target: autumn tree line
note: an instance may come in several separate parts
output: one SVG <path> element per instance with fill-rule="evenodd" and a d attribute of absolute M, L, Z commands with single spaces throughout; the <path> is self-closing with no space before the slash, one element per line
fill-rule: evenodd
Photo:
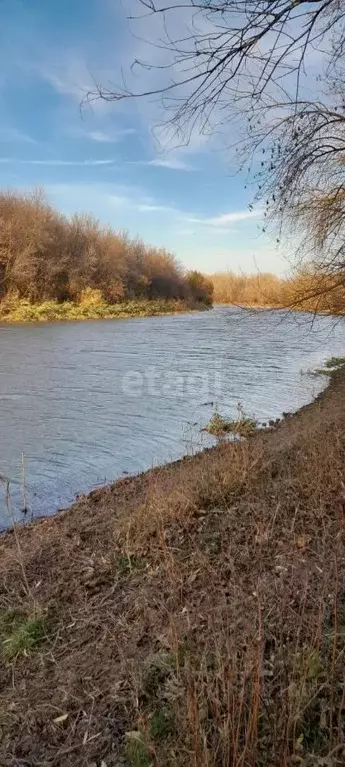
<path fill-rule="evenodd" d="M 150 247 L 126 234 L 102 225 L 90 214 L 74 214 L 70 219 L 52 208 L 41 191 L 24 194 L 3 190 L 0 194 L 0 297 L 2 301 L 10 296 L 25 299 L 36 304 L 52 300 L 60 302 L 71 301 L 78 303 L 86 291 L 96 290 L 109 305 L 134 300 L 175 299 L 190 303 L 212 303 L 212 284 L 197 271 L 186 272 L 173 255 L 163 248 Z"/>
<path fill-rule="evenodd" d="M 0 312 L 2 317 L 9 310 L 14 319 L 33 319 L 28 311 L 13 315 L 17 302 L 27 301 L 34 305 L 51 301 L 95 304 L 101 300 L 110 305 L 121 305 L 126 302 L 167 300 L 179 301 L 185 306 L 211 305 L 212 303 L 297 309 L 343 313 L 345 305 L 345 284 L 342 273 L 334 275 L 326 274 L 314 263 L 284 279 L 270 273 L 236 274 L 230 271 L 206 276 L 197 271 L 186 272 L 173 254 L 164 249 L 147 246 L 139 239 L 103 226 L 91 215 L 78 213 L 69 218 L 54 209 L 47 201 L 40 190 L 25 194 L 4 190 L 0 195 Z M 56 309 L 51 318 L 57 318 Z M 43 313 L 42 318 L 51 317 Z"/>
<path fill-rule="evenodd" d="M 304 267 L 288 277 L 279 277 L 271 273 L 237 274 L 230 271 L 209 275 L 214 287 L 214 302 L 220 304 L 232 304 L 241 306 L 286 308 L 316 312 L 328 312 L 334 314 L 343 314 L 345 310 L 345 280 L 343 274 L 332 275 L 322 273 L 315 264 L 310 264 L 308 268 Z"/>

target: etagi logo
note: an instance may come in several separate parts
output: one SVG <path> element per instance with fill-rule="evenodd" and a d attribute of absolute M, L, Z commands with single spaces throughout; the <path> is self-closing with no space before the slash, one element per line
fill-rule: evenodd
<path fill-rule="evenodd" d="M 199 398 L 207 399 L 220 397 L 225 391 L 225 381 L 222 372 L 219 368 L 210 372 L 188 373 L 177 370 L 167 370 L 163 371 L 156 366 L 152 366 L 143 371 L 130 370 L 122 377 L 122 391 L 127 397 L 139 398 L 146 394 L 153 397 L 190 398 Z"/>

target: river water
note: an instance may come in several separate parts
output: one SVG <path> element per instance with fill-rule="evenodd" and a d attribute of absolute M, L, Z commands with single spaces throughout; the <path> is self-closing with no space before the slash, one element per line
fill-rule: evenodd
<path fill-rule="evenodd" d="M 174 459 L 213 443 L 212 438 L 199 430 L 208 422 L 215 402 L 222 414 L 236 414 L 238 401 L 242 402 L 247 413 L 263 421 L 280 416 L 283 411 L 292 411 L 311 400 L 325 385 L 326 379 L 300 373 L 321 366 L 326 357 L 345 354 L 345 318 L 337 321 L 329 317 L 317 317 L 313 324 L 310 315 L 268 311 L 250 312 L 230 307 L 218 307 L 208 312 L 138 319 L 0 326 L 0 474 L 10 477 L 14 512 L 21 519 L 22 497 L 22 453 L 24 457 L 27 504 L 32 515 L 50 514 L 73 501 L 76 495 L 129 473 L 134 473 Z M 0 487 L 0 528 L 8 524 L 8 515 Z"/>

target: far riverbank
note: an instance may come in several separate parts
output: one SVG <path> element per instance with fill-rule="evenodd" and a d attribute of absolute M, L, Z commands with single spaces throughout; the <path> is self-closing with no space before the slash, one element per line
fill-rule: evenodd
<path fill-rule="evenodd" d="M 79 304 L 70 301 L 58 302 L 53 300 L 40 303 L 32 303 L 24 299 L 10 301 L 0 302 L 0 322 L 13 323 L 46 322 L 106 319 L 117 319 L 147 317 L 168 314 L 175 314 L 193 311 L 200 311 L 213 308 L 202 303 L 169 299 L 145 300 L 136 300 L 110 304 L 102 300 L 85 300 Z"/>

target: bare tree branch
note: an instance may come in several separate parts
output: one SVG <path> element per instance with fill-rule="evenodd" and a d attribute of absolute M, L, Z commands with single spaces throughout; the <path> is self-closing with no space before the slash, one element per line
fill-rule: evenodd
<path fill-rule="evenodd" d="M 290 228 L 302 238 L 302 264 L 311 255 L 325 285 L 324 276 L 336 275 L 336 282 L 327 282 L 327 292 L 333 290 L 338 295 L 341 284 L 345 284 L 345 93 L 344 79 L 345 27 L 345 0 L 180 0 L 137 0 L 138 18 L 162 18 L 163 38 L 151 44 L 160 50 L 163 58 L 158 67 L 162 80 L 139 90 L 98 86 L 86 96 L 89 101 L 98 98 L 116 102 L 125 99 L 161 99 L 164 110 L 164 121 L 183 144 L 188 142 L 193 131 L 209 133 L 237 121 L 242 128 L 237 153 L 239 167 L 250 164 L 257 186 L 257 199 L 264 200 L 268 222 L 278 222 L 279 232 Z M 312 82 L 306 78 L 310 68 L 310 56 L 314 57 L 313 75 L 318 97 L 311 97 Z M 156 67 L 149 62 L 135 61 L 135 65 L 150 71 Z M 183 10 L 183 26 L 174 23 Z"/>

